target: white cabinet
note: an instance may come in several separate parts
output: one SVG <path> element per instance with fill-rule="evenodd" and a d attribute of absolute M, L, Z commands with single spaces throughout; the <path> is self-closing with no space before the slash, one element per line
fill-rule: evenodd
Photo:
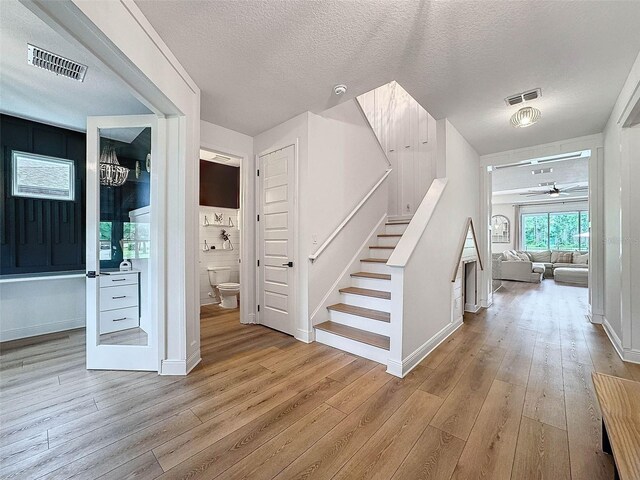
<path fill-rule="evenodd" d="M 130 328 L 138 327 L 140 322 L 140 300 L 139 271 L 124 272 L 116 271 L 101 271 L 100 276 L 100 335 Z"/>

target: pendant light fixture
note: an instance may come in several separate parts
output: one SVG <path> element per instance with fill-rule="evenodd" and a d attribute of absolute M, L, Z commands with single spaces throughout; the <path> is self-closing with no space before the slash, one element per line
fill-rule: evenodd
<path fill-rule="evenodd" d="M 100 166 L 100 184 L 106 186 L 120 186 L 124 184 L 128 176 L 129 169 L 120 165 L 116 155 L 115 148 L 112 143 L 108 143 L 103 147 L 99 162 Z"/>
<path fill-rule="evenodd" d="M 514 127 L 519 128 L 524 128 L 532 125 L 538 121 L 541 116 L 541 111 L 533 107 L 523 107 L 511 116 L 511 123 Z"/>

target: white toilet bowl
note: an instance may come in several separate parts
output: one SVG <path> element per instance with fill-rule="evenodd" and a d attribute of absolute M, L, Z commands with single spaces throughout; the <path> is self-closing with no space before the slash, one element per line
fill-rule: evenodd
<path fill-rule="evenodd" d="M 238 307 L 237 297 L 240 291 L 240 283 L 226 282 L 228 283 L 222 283 L 217 286 L 220 295 L 221 301 L 220 307 L 227 308 L 234 309 Z"/>

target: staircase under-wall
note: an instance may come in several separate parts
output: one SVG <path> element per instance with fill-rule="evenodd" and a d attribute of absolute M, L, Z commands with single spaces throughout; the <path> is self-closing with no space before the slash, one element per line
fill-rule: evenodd
<path fill-rule="evenodd" d="M 350 273 L 351 286 L 339 290 L 341 302 L 327 307 L 327 321 L 314 325 L 316 341 L 387 365 L 389 355 L 391 328 L 391 268 L 386 263 L 409 224 L 409 220 L 385 222 L 383 233 L 377 234 L 375 244 L 369 246 L 369 256 L 360 260 L 360 271 Z"/>

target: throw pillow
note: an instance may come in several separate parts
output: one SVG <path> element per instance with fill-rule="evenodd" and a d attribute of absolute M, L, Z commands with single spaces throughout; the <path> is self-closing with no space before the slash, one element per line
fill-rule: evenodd
<path fill-rule="evenodd" d="M 573 263 L 576 264 L 588 264 L 588 262 L 589 254 L 587 253 L 583 254 L 579 252 L 574 252 L 573 255 Z"/>
<path fill-rule="evenodd" d="M 528 252 L 529 256 L 530 256 L 532 261 L 534 262 L 545 263 L 551 263 L 551 251 L 546 250 L 548 251 L 534 251 Z"/>
<path fill-rule="evenodd" d="M 555 262 L 552 263 L 572 263 L 573 261 L 573 253 L 571 252 L 558 252 L 557 258 Z"/>
<path fill-rule="evenodd" d="M 574 252 L 560 251 L 552 251 L 551 254 L 551 263 L 572 263 L 573 253 Z"/>
<path fill-rule="evenodd" d="M 531 261 L 530 257 L 525 252 L 515 251 L 516 256 L 517 256 L 523 261 Z"/>
<path fill-rule="evenodd" d="M 523 261 L 512 251 L 507 251 L 503 252 L 503 257 L 504 255 L 505 260 L 510 261 Z"/>

